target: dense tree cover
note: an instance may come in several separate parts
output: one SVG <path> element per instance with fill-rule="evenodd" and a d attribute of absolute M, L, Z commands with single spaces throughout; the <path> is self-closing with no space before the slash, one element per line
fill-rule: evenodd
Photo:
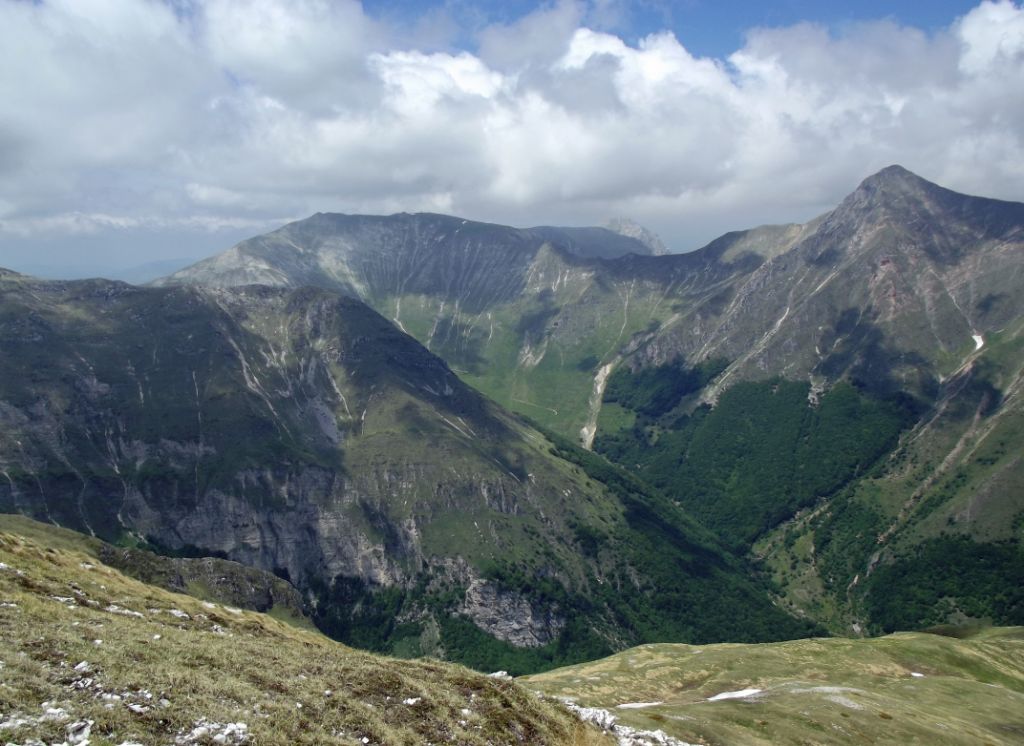
<path fill-rule="evenodd" d="M 670 641 L 705 643 L 728 640 L 738 642 L 792 639 L 822 632 L 814 624 L 793 618 L 770 603 L 766 589 L 753 579 L 751 569 L 724 548 L 712 534 L 701 527 L 673 501 L 633 475 L 596 454 L 584 450 L 557 435 L 545 433 L 556 444 L 558 456 L 579 465 L 589 477 L 600 480 L 616 494 L 625 506 L 626 527 L 605 539 L 608 555 L 624 560 L 600 582 L 592 585 L 590 603 L 596 608 L 611 611 L 619 627 L 632 633 L 633 643 Z M 638 588 L 633 577 L 638 576 L 644 580 Z"/>
<path fill-rule="evenodd" d="M 729 362 L 719 358 L 707 360 L 691 368 L 674 363 L 643 369 L 633 372 L 626 368 L 619 368 L 609 377 L 603 398 L 605 402 L 615 403 L 649 417 L 657 417 L 669 411 L 678 404 L 684 396 L 698 391 L 721 372 Z"/>
<path fill-rule="evenodd" d="M 503 670 L 515 676 L 533 673 L 604 657 L 614 652 L 608 642 L 597 635 L 589 623 L 589 616 L 576 609 L 570 609 L 566 627 L 557 640 L 542 647 L 534 648 L 519 648 L 495 638 L 479 629 L 468 619 L 457 616 L 444 616 L 440 622 L 442 647 L 447 651 L 453 651 L 452 658 L 469 667 L 486 672 Z"/>
<path fill-rule="evenodd" d="M 672 497 L 737 550 L 745 549 L 761 534 L 821 497 L 831 495 L 867 468 L 895 445 L 900 431 L 915 419 L 914 405 L 907 397 L 877 398 L 847 383 L 839 383 L 822 396 L 817 406 L 810 404 L 808 383 L 779 380 L 740 383 L 723 392 L 715 408 L 700 407 L 690 416 L 651 418 L 640 412 L 633 429 L 597 436 L 595 450 L 634 470 L 637 474 Z M 633 385 L 643 387 L 650 380 L 638 376 Z M 631 401 L 644 401 L 643 393 L 633 393 Z"/>
<path fill-rule="evenodd" d="M 882 512 L 864 499 L 854 499 L 849 489 L 832 501 L 827 514 L 814 532 L 815 556 L 819 574 L 823 582 L 833 590 L 845 589 L 863 569 L 865 560 L 877 548 L 877 537 L 886 526 Z"/>
<path fill-rule="evenodd" d="M 879 565 L 867 580 L 865 606 L 874 627 L 881 632 L 925 628 L 965 616 L 999 625 L 1024 625 L 1024 551 L 1015 542 L 977 543 L 966 537 L 943 536 L 927 541 L 913 549 L 913 553 L 899 557 L 892 563 Z"/>

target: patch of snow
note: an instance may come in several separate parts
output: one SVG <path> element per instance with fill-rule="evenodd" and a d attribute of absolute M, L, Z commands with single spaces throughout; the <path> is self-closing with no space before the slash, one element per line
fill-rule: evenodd
<path fill-rule="evenodd" d="M 849 709 L 859 710 L 863 709 L 863 706 L 844 696 L 834 695 L 827 698 L 830 701 L 843 706 Z"/>
<path fill-rule="evenodd" d="M 748 688 L 740 690 L 723 692 L 708 698 L 707 701 L 719 701 L 733 699 L 743 699 L 751 697 L 761 693 L 764 690 L 757 688 Z"/>
<path fill-rule="evenodd" d="M 917 672 L 911 672 L 911 676 L 917 678 L 923 678 L 924 674 Z"/>
<path fill-rule="evenodd" d="M 864 690 L 851 687 L 833 686 L 810 686 L 812 687 L 794 688 L 789 690 L 794 693 L 818 693 L 833 694 L 849 692 L 859 693 L 864 694 Z"/>
<path fill-rule="evenodd" d="M 663 704 L 662 700 L 655 702 L 646 702 L 628 703 L 617 705 L 617 709 L 639 709 L 657 706 Z"/>
<path fill-rule="evenodd" d="M 979 350 L 983 347 L 984 341 L 981 335 L 976 334 L 971 336 L 976 346 L 975 351 Z"/>

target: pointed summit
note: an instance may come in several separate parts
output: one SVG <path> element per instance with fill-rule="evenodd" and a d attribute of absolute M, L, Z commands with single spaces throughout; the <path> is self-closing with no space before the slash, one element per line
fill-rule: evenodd
<path fill-rule="evenodd" d="M 893 164 L 882 169 L 864 179 L 861 185 L 872 184 L 889 184 L 894 185 L 912 183 L 931 183 L 902 166 L 898 164 Z"/>
<path fill-rule="evenodd" d="M 1024 224 L 1024 204 L 973 196 L 956 192 L 929 181 L 898 165 L 891 165 L 868 177 L 841 203 L 833 215 L 846 218 L 857 217 L 862 220 L 894 220 L 904 225 L 926 226 L 930 234 L 947 234 L 947 238 L 955 243 L 961 243 L 971 235 L 987 234 L 994 236 L 1003 236 L 1013 233 L 1018 234 Z"/>
<path fill-rule="evenodd" d="M 898 196 L 918 196 L 938 190 L 949 191 L 917 175 L 900 165 L 890 165 L 863 180 L 851 196 L 852 197 L 859 195 L 863 197 L 890 200 Z"/>

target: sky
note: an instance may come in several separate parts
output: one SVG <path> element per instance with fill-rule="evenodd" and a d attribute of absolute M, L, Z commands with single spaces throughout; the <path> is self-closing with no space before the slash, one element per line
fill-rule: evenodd
<path fill-rule="evenodd" d="M 691 251 L 726 231 L 762 224 L 804 221 L 833 207 L 866 176 L 895 162 L 956 191 L 1024 201 L 1024 6 L 1011 0 L 885 2 L 590 0 L 488 2 L 409 0 L 0 0 L 0 266 L 51 277 L 102 275 L 138 279 L 226 249 L 238 241 L 316 212 L 379 213 L 430 211 L 513 225 L 591 225 L 629 216 L 657 232 L 673 251 Z"/>

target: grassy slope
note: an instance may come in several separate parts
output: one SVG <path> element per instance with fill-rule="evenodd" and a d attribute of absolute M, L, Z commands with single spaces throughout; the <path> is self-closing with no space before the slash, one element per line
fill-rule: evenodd
<path fill-rule="evenodd" d="M 922 633 L 903 633 L 870 640 L 819 639 L 756 645 L 648 645 L 625 651 L 604 660 L 525 678 L 525 685 L 552 696 L 575 698 L 581 705 L 608 708 L 625 724 L 645 729 L 659 729 L 685 741 L 709 744 L 840 744 L 873 743 L 1014 744 L 1024 739 L 1024 628 L 990 628 L 967 640 Z M 708 697 L 749 688 L 764 690 L 756 697 L 709 702 Z M 616 708 L 624 703 L 661 703 L 641 709 Z"/>
<path fill-rule="evenodd" d="M 131 741 L 154 743 L 212 743 L 227 723 L 245 723 L 248 741 L 263 744 L 365 743 L 419 744 L 432 742 L 487 743 L 603 743 L 601 735 L 583 727 L 559 707 L 538 699 L 513 682 L 491 679 L 450 664 L 421 661 L 397 661 L 362 653 L 263 615 L 220 606 L 142 584 L 96 562 L 65 536 L 36 528 L 33 538 L 0 532 L 0 663 L 4 682 L 0 689 L 0 725 L 4 739 L 61 741 L 74 723 L 92 720 L 90 742 L 98 746 Z M 205 724 L 210 730 L 204 735 L 195 730 Z M 44 719 L 47 708 L 60 711 Z M 228 734 L 227 743 L 242 743 Z"/>
<path fill-rule="evenodd" d="M 83 553 L 137 580 L 174 592 L 186 592 L 202 601 L 210 601 L 267 613 L 272 616 L 295 626 L 311 630 L 316 629 L 305 613 L 301 596 L 289 583 L 269 573 L 227 560 L 216 558 L 174 558 L 131 547 L 116 547 L 93 537 L 53 525 L 35 521 L 22 515 L 0 513 L 0 531 L 21 536 L 51 548 Z M 268 596 L 274 602 L 256 606 L 249 603 L 255 597 L 262 601 Z"/>

